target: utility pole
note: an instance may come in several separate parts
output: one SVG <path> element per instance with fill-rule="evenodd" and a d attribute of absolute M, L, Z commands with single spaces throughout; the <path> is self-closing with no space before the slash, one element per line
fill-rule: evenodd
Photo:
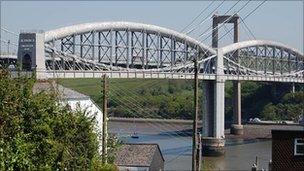
<path fill-rule="evenodd" d="M 8 40 L 7 43 L 7 53 L 9 56 L 10 52 L 10 40 Z"/>
<path fill-rule="evenodd" d="M 108 136 L 107 129 L 107 107 L 108 89 L 108 78 L 105 73 L 102 78 L 103 86 L 103 91 L 102 89 L 103 97 L 103 117 L 102 134 L 102 160 L 103 164 L 106 164 L 107 162 L 107 140 Z"/>
<path fill-rule="evenodd" d="M 197 171 L 200 171 L 201 170 L 202 156 L 202 144 L 201 140 L 202 138 L 201 133 L 198 133 L 198 145 L 197 156 L 198 160 L 197 158 L 198 161 L 197 166 Z"/>
<path fill-rule="evenodd" d="M 195 112 L 193 118 L 193 137 L 192 154 L 192 170 L 194 171 L 198 171 L 199 169 L 199 165 L 200 161 L 196 161 L 200 158 L 196 155 L 200 154 L 196 151 L 198 150 L 198 146 L 197 144 L 198 140 L 197 136 L 198 136 L 197 130 L 198 112 L 198 63 L 196 58 L 194 61 L 194 97 L 194 102 Z"/>

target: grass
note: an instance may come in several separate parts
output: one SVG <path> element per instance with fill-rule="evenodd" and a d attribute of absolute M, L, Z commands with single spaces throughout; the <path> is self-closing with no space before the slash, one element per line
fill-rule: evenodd
<path fill-rule="evenodd" d="M 58 79 L 57 82 L 62 85 L 64 86 L 72 89 L 89 96 L 97 103 L 100 102 L 101 97 L 102 93 L 102 79 L 90 78 L 76 78 L 74 79 Z M 148 89 L 153 88 L 153 86 L 159 87 L 160 86 L 164 88 L 168 82 L 168 80 L 150 79 L 109 79 L 109 87 L 110 95 L 113 95 L 115 90 L 120 89 L 125 89 L 126 91 L 133 92 L 137 92 L 141 89 Z"/>

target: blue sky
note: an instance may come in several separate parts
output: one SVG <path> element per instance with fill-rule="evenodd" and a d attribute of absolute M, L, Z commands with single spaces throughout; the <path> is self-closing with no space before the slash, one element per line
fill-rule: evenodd
<path fill-rule="evenodd" d="M 80 23 L 102 21 L 131 21 L 152 24 L 172 29 L 178 31 L 182 30 L 196 15 L 210 3 L 210 1 L 142 1 L 84 1 L 45 1 L 41 2 L 33 1 L 1 1 L 1 26 L 18 33 L 21 29 L 38 29 L 49 30 L 60 27 Z M 255 35 L 257 39 L 265 39 L 278 41 L 296 48 L 303 52 L 303 1 L 268 1 L 244 21 Z M 243 18 L 262 1 L 252 1 L 238 14 Z M 196 36 L 211 26 L 211 20 L 207 20 L 204 24 L 199 27 L 191 36 L 198 39 Z M 225 13 L 237 1 L 227 1 L 216 11 L 220 14 Z M 217 1 L 200 17 L 194 25 L 207 16 L 222 1 Z M 243 24 L 240 25 L 240 39 L 245 40 L 252 39 L 248 34 Z M 224 45 L 232 42 L 232 36 L 229 34 L 222 39 L 220 45 Z M 236 5 L 230 14 L 239 9 L 247 1 L 242 1 Z M 200 40 L 209 45 L 211 40 L 205 36 Z M 3 37 L 7 39 L 14 39 L 3 33 Z M 222 26 L 220 34 L 224 34 L 226 30 Z M 210 29 L 208 33 L 212 33 Z M 231 29 L 231 26 L 226 27 Z"/>

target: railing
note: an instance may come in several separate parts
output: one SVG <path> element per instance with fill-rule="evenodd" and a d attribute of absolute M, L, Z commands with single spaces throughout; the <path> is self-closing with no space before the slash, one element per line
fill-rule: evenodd
<path fill-rule="evenodd" d="M 124 71 L 95 71 L 89 70 L 91 71 L 69 70 L 48 70 L 46 73 L 49 78 L 100 78 L 103 74 L 107 74 L 111 78 L 135 78 L 166 79 L 193 79 L 194 75 L 191 73 L 184 73 L 156 72 Z M 225 80 L 238 80 L 259 81 L 280 82 L 289 82 L 304 83 L 304 77 L 289 76 L 269 75 L 229 75 L 225 74 L 221 75 L 211 74 L 199 74 L 199 79 L 206 80 L 216 80 L 217 77 L 220 77 Z"/>

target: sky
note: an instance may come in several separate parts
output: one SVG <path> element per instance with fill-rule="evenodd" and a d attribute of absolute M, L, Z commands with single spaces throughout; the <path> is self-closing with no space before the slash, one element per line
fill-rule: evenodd
<path fill-rule="evenodd" d="M 186 26 L 205 8 L 212 2 L 210 1 L 38 1 L 1 1 L 1 26 L 19 34 L 20 30 L 36 29 L 48 31 L 49 30 L 65 26 L 89 22 L 118 21 L 128 21 L 152 24 L 178 31 L 180 31 Z M 303 1 L 268 1 L 265 3 L 252 14 L 245 19 L 245 24 L 249 27 L 256 39 L 272 40 L 280 42 L 295 48 L 303 52 Z M 190 36 L 210 46 L 211 42 L 210 36 L 212 20 L 208 19 L 200 25 L 199 24 L 205 18 L 211 18 L 212 12 L 222 1 L 216 1 L 196 20 L 191 28 L 196 28 Z M 251 1 L 248 5 L 243 8 L 238 14 L 243 18 L 263 1 Z M 253 39 L 243 22 L 240 25 L 240 41 Z M 234 5 L 237 1 L 226 1 L 215 11 L 219 14 L 224 14 L 228 9 Z M 220 40 L 220 47 L 232 43 L 232 34 L 228 34 Z M 242 0 L 227 14 L 232 14 L 238 11 L 246 2 L 246 0 Z M 14 42 L 18 40 L 11 35 L 2 32 L 2 38 Z M 226 33 L 232 26 L 228 25 L 220 28 L 220 37 Z M 203 37 L 198 37 L 206 30 L 208 30 Z"/>

